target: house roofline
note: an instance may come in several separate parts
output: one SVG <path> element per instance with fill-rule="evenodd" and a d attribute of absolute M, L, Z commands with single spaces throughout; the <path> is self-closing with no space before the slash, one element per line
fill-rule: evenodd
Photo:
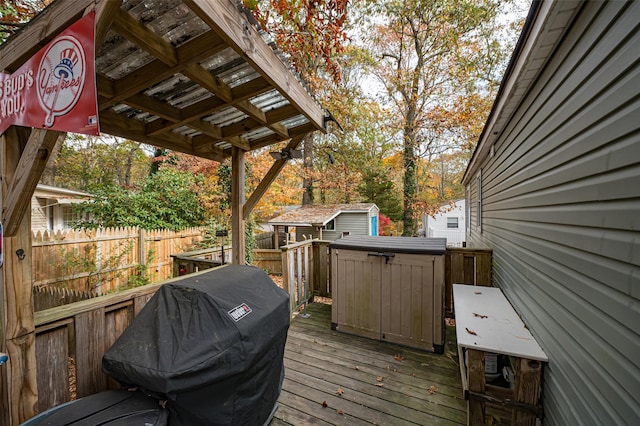
<path fill-rule="evenodd" d="M 539 74 L 552 54 L 555 48 L 564 35 L 569 25 L 582 5 L 581 1 L 568 1 L 534 0 L 515 48 L 502 80 L 499 90 L 484 128 L 461 181 L 466 186 L 475 174 L 491 151 L 491 147 L 501 135 L 513 114 L 518 108 L 522 100 L 536 82 Z M 525 73 L 535 71 L 535 75 L 528 79 L 521 78 Z M 543 56 L 540 51 L 547 51 Z M 552 43 L 553 48 L 549 48 Z"/>

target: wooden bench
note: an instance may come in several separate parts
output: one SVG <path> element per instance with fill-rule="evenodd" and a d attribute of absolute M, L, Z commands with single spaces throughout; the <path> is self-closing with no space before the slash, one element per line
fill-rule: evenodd
<path fill-rule="evenodd" d="M 548 362 L 548 358 L 533 337 L 500 289 L 493 287 L 482 287 L 454 284 L 453 289 L 456 323 L 456 331 L 462 383 L 468 410 L 467 424 L 473 425 L 495 424 L 495 420 L 502 424 L 525 425 L 535 425 L 536 418 L 542 417 L 542 407 L 540 403 L 540 397 L 543 363 Z M 496 357 L 507 369 L 509 380 L 503 377 L 501 367 L 496 375 L 491 375 L 489 383 L 485 374 L 485 361 L 489 353 L 490 362 L 495 362 Z"/>

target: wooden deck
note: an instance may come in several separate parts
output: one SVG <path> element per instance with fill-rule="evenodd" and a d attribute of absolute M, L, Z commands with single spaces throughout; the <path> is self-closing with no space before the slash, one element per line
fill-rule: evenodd
<path fill-rule="evenodd" d="M 277 412 L 270 426 L 292 425 L 449 425 L 466 423 L 466 402 L 463 398 L 455 342 L 455 329 L 447 326 L 447 342 L 444 355 L 433 354 L 400 346 L 336 332 L 330 329 L 331 306 L 314 302 L 307 308 L 312 317 L 304 319 L 299 316 L 291 322 L 285 354 L 285 378 Z"/>

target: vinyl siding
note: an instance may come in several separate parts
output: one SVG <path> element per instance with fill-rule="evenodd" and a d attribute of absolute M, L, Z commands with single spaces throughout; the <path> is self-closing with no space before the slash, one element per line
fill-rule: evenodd
<path fill-rule="evenodd" d="M 478 225 L 476 176 L 469 180 L 470 212 L 469 240 L 472 246 L 493 247 L 493 284 L 501 288 L 550 358 L 545 374 L 543 393 L 544 425 L 593 424 L 640 424 L 640 236 L 640 2 L 587 2 L 496 143 L 494 157 L 482 164 L 482 233 Z"/>

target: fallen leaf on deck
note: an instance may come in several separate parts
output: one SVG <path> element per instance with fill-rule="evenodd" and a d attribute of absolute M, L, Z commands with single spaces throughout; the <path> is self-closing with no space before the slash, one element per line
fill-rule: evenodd
<path fill-rule="evenodd" d="M 355 370 L 359 371 L 360 370 L 358 366 L 357 367 L 356 365 Z"/>
<path fill-rule="evenodd" d="M 438 391 L 437 387 L 433 385 L 431 385 L 428 390 L 431 395 L 432 395 Z"/>
<path fill-rule="evenodd" d="M 375 379 L 379 382 L 382 382 L 384 380 L 383 376 L 379 376 Z"/>
<path fill-rule="evenodd" d="M 323 401 L 322 406 L 323 408 L 327 408 L 328 406 L 327 402 L 325 401 Z"/>
<path fill-rule="evenodd" d="M 339 394 L 337 395 L 342 396 L 344 392 L 345 391 L 341 388 L 339 388 L 336 390 L 336 394 Z"/>
<path fill-rule="evenodd" d="M 384 383 L 376 383 L 375 386 L 382 387 L 384 386 Z"/>
<path fill-rule="evenodd" d="M 468 333 L 472 335 L 476 335 L 477 337 L 477 333 L 475 331 L 468 329 L 470 328 L 465 328 L 467 332 Z"/>
<path fill-rule="evenodd" d="M 336 413 L 340 415 L 344 415 L 344 412 L 341 410 L 336 410 Z"/>
<path fill-rule="evenodd" d="M 445 322 L 446 326 L 455 326 L 456 324 L 455 319 L 451 318 L 445 318 Z"/>
<path fill-rule="evenodd" d="M 489 316 L 480 314 L 474 313 L 473 314 L 474 317 L 478 317 L 482 319 L 486 318 Z"/>
<path fill-rule="evenodd" d="M 477 292 L 475 292 L 473 293 L 479 295 L 483 293 L 479 291 L 475 291 Z"/>
<path fill-rule="evenodd" d="M 416 377 L 416 374 L 415 373 L 411 373 L 411 374 L 412 377 Z"/>
<path fill-rule="evenodd" d="M 396 354 L 394 357 L 395 360 L 399 361 L 403 361 L 405 358 L 400 354 Z"/>

